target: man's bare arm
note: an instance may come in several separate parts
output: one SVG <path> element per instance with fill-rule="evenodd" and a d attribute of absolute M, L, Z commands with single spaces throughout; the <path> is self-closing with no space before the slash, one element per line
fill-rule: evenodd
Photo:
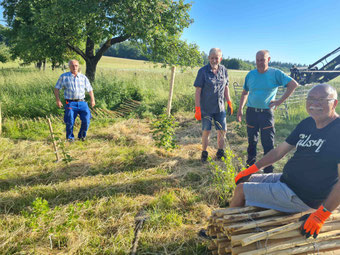
<path fill-rule="evenodd" d="M 59 90 L 59 89 L 54 88 L 54 93 L 56 100 L 57 107 L 60 108 L 63 106 L 62 102 L 60 101 Z"/>
<path fill-rule="evenodd" d="M 280 99 L 271 101 L 269 105 L 271 109 L 273 106 L 274 108 L 275 109 L 285 101 L 294 91 L 297 88 L 298 84 L 293 78 L 287 85 L 287 88 L 285 92 Z"/>
<path fill-rule="evenodd" d="M 332 211 L 336 209 L 339 206 L 340 202 L 340 180 L 339 178 L 337 182 L 334 186 L 331 192 L 326 200 L 323 205 L 328 211 Z M 340 164 L 338 164 L 338 176 L 340 176 Z"/>
<path fill-rule="evenodd" d="M 243 108 L 247 100 L 249 93 L 248 91 L 244 90 L 243 90 L 240 101 L 240 103 L 237 115 L 237 121 L 240 122 L 241 122 L 243 114 Z"/>
<path fill-rule="evenodd" d="M 283 157 L 290 151 L 294 148 L 296 147 L 285 142 L 283 142 L 275 148 L 270 151 L 265 155 L 264 155 L 262 159 L 261 159 L 255 163 L 258 168 L 259 169 L 260 169 L 273 164 L 274 163 L 278 161 Z"/>

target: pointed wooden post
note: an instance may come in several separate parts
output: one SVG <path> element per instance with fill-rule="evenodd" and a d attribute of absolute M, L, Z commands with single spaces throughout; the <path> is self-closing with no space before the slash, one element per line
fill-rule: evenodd
<path fill-rule="evenodd" d="M 56 160 L 58 161 L 60 160 L 59 155 L 57 149 L 57 145 L 54 137 L 53 130 L 50 118 L 47 118 L 49 126 L 50 131 L 53 144 L 54 152 L 55 150 Z"/>
<path fill-rule="evenodd" d="M 175 76 L 175 72 L 176 68 L 174 65 L 171 70 L 171 76 L 170 85 L 169 96 L 167 108 L 167 116 L 169 117 L 171 113 L 171 108 L 173 93 L 174 84 Z"/>
<path fill-rule="evenodd" d="M 0 104 L 0 136 L 2 133 L 2 117 L 1 106 L 1 102 Z"/>

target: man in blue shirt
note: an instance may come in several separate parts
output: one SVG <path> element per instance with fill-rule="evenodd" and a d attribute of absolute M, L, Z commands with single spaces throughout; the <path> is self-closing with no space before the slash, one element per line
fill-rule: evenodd
<path fill-rule="evenodd" d="M 225 156 L 224 151 L 224 139 L 226 132 L 226 116 L 225 101 L 227 101 L 228 107 L 228 113 L 230 116 L 233 112 L 232 105 L 229 94 L 229 88 L 228 86 L 229 82 L 227 70 L 223 65 L 219 65 L 222 59 L 222 54 L 221 50 L 217 48 L 212 48 L 209 53 L 209 64 L 201 68 L 198 72 L 194 85 L 196 87 L 195 98 L 195 118 L 198 120 L 202 120 L 202 147 L 201 162 L 206 162 L 208 155 L 207 149 L 212 123 L 214 122 L 217 133 L 218 150 L 216 156 L 218 160 Z"/>
<path fill-rule="evenodd" d="M 247 75 L 245 79 L 244 89 L 241 96 L 239 109 L 237 115 L 237 119 L 240 123 L 243 115 L 243 108 L 248 98 L 246 116 L 248 140 L 248 146 L 247 150 L 248 154 L 247 164 L 250 166 L 254 164 L 256 160 L 258 136 L 261 131 L 261 141 L 265 155 L 274 147 L 274 137 L 275 133 L 274 124 L 274 116 L 273 111 L 289 97 L 294 91 L 298 85 L 296 81 L 279 70 L 274 68 L 269 68 L 269 64 L 270 58 L 269 51 L 265 50 L 257 51 L 256 58 L 256 63 L 257 69 L 250 71 Z M 279 86 L 284 86 L 288 88 L 279 100 L 274 100 Z M 266 173 L 270 173 L 273 172 L 273 166 L 271 165 L 262 170 Z"/>
<path fill-rule="evenodd" d="M 76 60 L 70 60 L 69 63 L 70 72 L 65 73 L 60 76 L 55 86 L 54 93 L 55 94 L 57 107 L 61 108 L 63 105 L 60 99 L 59 94 L 59 90 L 64 89 L 65 107 L 65 111 L 64 120 L 66 124 L 66 138 L 70 141 L 74 141 L 74 137 L 73 130 L 75 120 L 78 114 L 79 114 L 81 121 L 81 127 L 78 134 L 78 138 L 83 141 L 84 141 L 86 137 L 87 131 L 89 127 L 91 115 L 90 110 L 87 103 L 84 99 L 85 97 L 85 91 L 89 92 L 91 103 L 91 107 L 95 107 L 95 100 L 93 90 L 91 85 L 89 81 L 85 75 L 79 73 L 79 62 Z"/>

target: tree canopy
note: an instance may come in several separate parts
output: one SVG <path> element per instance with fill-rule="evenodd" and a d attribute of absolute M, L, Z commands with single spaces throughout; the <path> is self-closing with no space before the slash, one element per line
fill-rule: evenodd
<path fill-rule="evenodd" d="M 11 32 L 11 39 L 16 53 L 22 58 L 32 61 L 48 58 L 57 61 L 62 61 L 71 50 L 86 61 L 86 74 L 91 80 L 95 79 L 96 66 L 105 51 L 115 44 L 129 40 L 133 43 L 142 45 L 145 53 L 149 59 L 172 65 L 188 65 L 193 66 L 198 64 L 202 61 L 196 44 L 188 44 L 180 40 L 181 32 L 193 22 L 188 13 L 191 5 L 185 4 L 183 0 L 176 1 L 170 0 L 57 0 L 3 0 L 1 4 L 4 8 L 4 14 Z"/>

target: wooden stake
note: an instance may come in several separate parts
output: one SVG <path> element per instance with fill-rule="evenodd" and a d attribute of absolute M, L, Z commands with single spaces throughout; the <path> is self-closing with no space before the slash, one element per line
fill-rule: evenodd
<path fill-rule="evenodd" d="M 235 207 L 233 208 L 225 208 L 216 210 L 212 212 L 212 214 L 213 216 L 222 217 L 225 215 L 236 214 L 248 212 L 257 211 L 260 209 L 256 207 Z"/>
<path fill-rule="evenodd" d="M 270 245 L 264 248 L 256 250 L 250 250 L 239 255 L 261 255 L 280 250 L 282 250 L 295 247 L 297 246 L 301 246 L 310 244 L 319 243 L 326 240 L 339 239 L 339 236 L 340 232 L 338 229 L 337 231 L 333 231 L 324 233 L 319 235 L 316 240 L 312 238 L 308 239 L 307 239 L 303 236 L 298 237 L 294 238 L 291 238 L 287 241 L 278 243 L 277 245 L 271 246 Z"/>
<path fill-rule="evenodd" d="M 0 136 L 2 133 L 2 119 L 1 106 L 2 106 L 0 102 Z"/>
<path fill-rule="evenodd" d="M 60 160 L 59 155 L 57 149 L 57 147 L 53 132 L 53 130 L 50 118 L 47 118 L 49 126 L 51 136 L 53 144 L 53 147 L 55 152 L 57 163 Z"/>
<path fill-rule="evenodd" d="M 169 117 L 171 113 L 171 108 L 173 93 L 174 86 L 175 74 L 176 67 L 174 65 L 171 70 L 171 78 L 170 85 L 169 96 L 167 108 L 167 116 Z"/>
<path fill-rule="evenodd" d="M 225 223 L 226 222 L 233 222 L 250 219 L 250 220 L 263 217 L 278 215 L 282 215 L 284 213 L 274 210 L 264 210 L 266 211 L 255 212 L 246 214 L 230 215 L 225 215 L 223 218 Z"/>
<path fill-rule="evenodd" d="M 275 251 L 271 253 L 266 253 L 269 255 L 281 255 L 294 254 L 298 254 L 308 252 L 315 251 L 315 252 L 324 250 L 329 249 L 331 249 L 340 248 L 340 240 L 338 239 L 330 241 L 324 241 L 319 243 L 314 246 L 314 243 L 311 243 L 307 245 L 299 247 L 296 247 L 288 249 L 277 251 Z"/>
<path fill-rule="evenodd" d="M 292 214 L 293 215 L 275 217 L 267 218 L 255 221 L 245 222 L 246 223 L 241 223 L 230 225 L 226 225 L 225 224 L 224 229 L 230 232 L 235 232 L 254 228 L 258 227 L 269 226 L 281 225 L 291 221 L 296 220 L 303 216 L 304 215 L 310 213 L 308 212 L 300 212 L 302 213 Z"/>
<path fill-rule="evenodd" d="M 242 246 L 245 246 L 260 240 L 263 240 L 269 238 L 273 236 L 279 235 L 276 239 L 280 237 L 282 238 L 285 237 L 289 237 L 298 236 L 300 235 L 300 231 L 293 231 L 299 229 L 302 224 L 302 222 L 297 222 L 295 223 L 291 223 L 284 226 L 275 228 L 267 231 L 255 234 L 253 234 L 242 239 L 241 242 Z M 324 226 L 322 227 L 320 231 L 321 233 L 340 229 L 340 223 L 338 222 L 326 222 Z M 234 241 L 235 243 L 238 239 L 234 237 Z M 286 233 L 288 234 L 286 235 L 282 235 Z M 334 214 L 337 215 L 339 214 Z"/>

